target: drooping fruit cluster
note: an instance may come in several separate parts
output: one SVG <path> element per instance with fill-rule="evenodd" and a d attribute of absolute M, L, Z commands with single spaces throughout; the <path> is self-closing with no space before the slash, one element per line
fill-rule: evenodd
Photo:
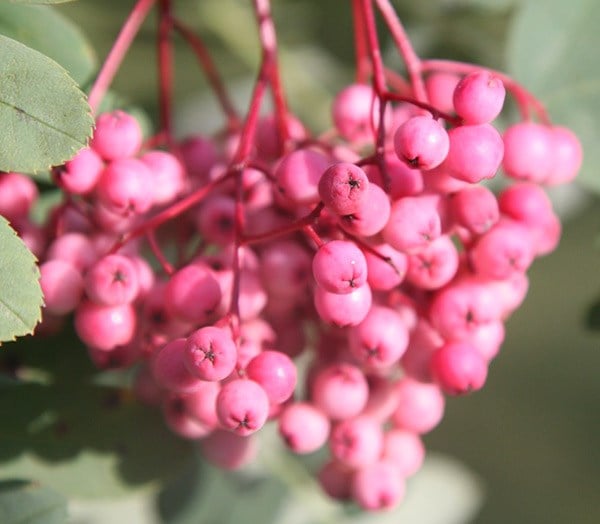
<path fill-rule="evenodd" d="M 41 260 L 41 281 L 46 303 L 41 331 L 51 329 L 72 312 L 77 333 L 99 369 L 138 366 L 135 391 L 141 401 L 161 407 L 167 425 L 182 437 L 197 440 L 206 458 L 225 468 L 239 468 L 256 454 L 255 433 L 269 421 L 277 424 L 284 443 L 293 453 L 311 453 L 327 445 L 330 457 L 317 476 L 324 490 L 335 499 L 351 499 L 369 511 L 396 506 L 404 495 L 405 479 L 418 471 L 426 454 L 420 437 L 442 421 L 445 395 L 459 395 L 480 389 L 504 339 L 504 322 L 522 302 L 527 290 L 527 270 L 535 258 L 553 251 L 560 237 L 560 223 L 542 186 L 569 182 L 577 173 L 583 156 L 576 136 L 566 128 L 524 119 L 500 133 L 492 123 L 502 110 L 506 89 L 522 89 L 495 72 L 462 64 L 452 74 L 433 67 L 424 79 L 425 97 L 384 90 L 379 82 L 349 84 L 332 101 L 334 132 L 316 139 L 295 116 L 278 110 L 214 138 L 198 135 L 171 145 L 170 151 L 143 146 L 140 128 L 133 117 L 120 111 L 99 115 L 91 146 L 52 172 L 66 199 L 53 212 L 44 237 L 25 220 L 35 197 L 35 187 L 17 173 L 0 174 L 0 213 L 11 218 Z M 311 353 L 305 383 L 299 385 L 295 359 L 305 352 Z M 484 183 L 504 173 L 495 193 Z"/>

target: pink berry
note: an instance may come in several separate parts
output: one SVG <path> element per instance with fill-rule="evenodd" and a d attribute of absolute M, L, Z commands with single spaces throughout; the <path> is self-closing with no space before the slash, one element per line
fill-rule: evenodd
<path fill-rule="evenodd" d="M 418 196 L 401 198 L 393 203 L 389 219 L 383 231 L 383 238 L 392 248 L 408 253 L 413 252 L 426 246 L 433 240 L 442 234 L 442 221 L 439 210 L 439 196 L 430 194 L 424 194 Z"/>
<path fill-rule="evenodd" d="M 33 205 L 38 197 L 38 191 L 37 187 L 31 178 L 21 173 L 9 172 L 0 172 L 0 214 L 10 221 L 16 221 L 17 219 L 27 217 Z"/>
<path fill-rule="evenodd" d="M 297 380 L 297 374 L 296 367 L 292 360 L 286 355 L 278 351 L 267 350 L 262 352 L 251 360 L 246 368 L 246 373 L 247 377 L 261 385 L 267 394 L 270 403 L 275 404 L 283 403 L 291 397 L 295 389 Z"/>
<path fill-rule="evenodd" d="M 270 243 L 264 247 L 260 254 L 260 276 L 266 291 L 271 296 L 297 297 L 305 292 L 308 284 L 311 280 L 311 256 L 308 250 L 295 240 L 281 240 Z"/>
<path fill-rule="evenodd" d="M 211 432 L 212 428 L 207 427 L 199 421 L 195 419 L 186 411 L 185 400 L 183 397 L 177 394 L 170 394 L 163 400 L 162 407 L 162 412 L 168 427 L 176 434 L 184 438 L 195 440 L 206 436 Z"/>
<path fill-rule="evenodd" d="M 153 195 L 153 204 L 158 205 L 166 204 L 172 201 L 183 192 L 185 181 L 185 174 L 183 165 L 176 156 L 168 152 L 159 150 L 153 150 L 145 153 L 139 159 L 149 168 L 152 182 L 148 185 Z"/>
<path fill-rule="evenodd" d="M 402 368 L 408 377 L 412 378 L 420 382 L 432 382 L 430 363 L 432 357 L 436 350 L 443 345 L 444 340 L 425 318 L 420 318 L 417 324 L 412 331 L 407 349 L 401 360 Z"/>
<path fill-rule="evenodd" d="M 64 315 L 73 311 L 80 301 L 83 294 L 83 279 L 79 270 L 73 265 L 67 261 L 56 259 L 54 260 L 49 260 L 40 265 L 40 284 L 43 294 L 45 311 L 57 315 Z"/>
<path fill-rule="evenodd" d="M 183 163 L 189 176 L 195 179 L 196 182 L 202 184 L 208 182 L 210 169 L 216 165 L 219 159 L 219 154 L 216 146 L 212 140 L 207 137 L 200 135 L 194 135 L 184 140 L 180 145 L 180 151 Z"/>
<path fill-rule="evenodd" d="M 309 149 L 299 149 L 282 157 L 275 170 L 277 190 L 286 200 L 296 205 L 308 205 L 318 203 L 320 199 L 318 187 L 320 178 L 331 162 L 323 153 Z"/>
<path fill-rule="evenodd" d="M 442 419 L 445 407 L 445 402 L 444 397 L 438 385 L 421 383 L 409 378 L 403 378 L 397 386 L 398 404 L 398 408 L 392 417 L 394 427 L 407 430 L 416 433 L 421 434 L 429 432 L 439 424 Z"/>
<path fill-rule="evenodd" d="M 428 75 L 425 80 L 425 86 L 429 101 L 435 108 L 442 112 L 451 113 L 454 109 L 453 97 L 455 88 L 461 79 L 457 74 L 451 73 L 436 72 Z"/>
<path fill-rule="evenodd" d="M 122 215 L 142 214 L 149 210 L 153 203 L 153 193 L 147 189 L 153 178 L 148 167 L 140 160 L 133 158 L 124 158 L 111 161 L 102 173 L 96 187 L 96 193 L 100 202 L 110 211 Z"/>
<path fill-rule="evenodd" d="M 433 356 L 431 363 L 432 373 L 436 381 L 446 394 L 455 395 L 464 394 L 481 389 L 485 382 L 487 375 L 487 364 L 485 359 L 475 347 L 468 343 L 462 342 L 451 342 L 441 347 Z"/>
<path fill-rule="evenodd" d="M 363 509 L 372 511 L 390 509 L 398 505 L 404 497 L 405 491 L 405 481 L 401 476 L 394 463 L 388 460 L 381 460 L 375 463 L 367 465 L 362 467 L 355 472 L 352 479 L 351 490 L 353 500 Z"/>
<path fill-rule="evenodd" d="M 484 186 L 477 185 L 465 188 L 452 195 L 450 201 L 450 213 L 458 225 L 465 228 L 472 233 L 478 235 L 484 233 L 492 227 L 499 219 L 499 208 L 497 200 L 493 192 Z"/>
<path fill-rule="evenodd" d="M 73 194 L 88 194 L 93 190 L 102 173 L 104 166 L 102 159 L 93 149 L 87 147 L 82 149 L 70 160 L 63 166 L 55 167 L 52 172 L 54 178 L 59 186 L 64 190 Z"/>
<path fill-rule="evenodd" d="M 185 366 L 190 373 L 200 379 L 207 381 L 216 381 L 224 379 L 232 373 L 235 367 L 237 358 L 237 349 L 235 343 L 228 332 L 223 329 L 212 326 L 205 326 L 193 332 L 186 340 L 183 358 Z"/>
<path fill-rule="evenodd" d="M 321 246 L 317 251 L 312 262 L 313 274 L 318 285 L 332 293 L 346 294 L 365 284 L 367 280 L 367 263 L 363 253 L 354 242 L 342 240 L 333 240 Z"/>
<path fill-rule="evenodd" d="M 85 299 L 76 307 L 74 323 L 77 334 L 84 343 L 98 349 L 108 351 L 120 345 L 128 344 L 134 337 L 136 326 L 136 312 L 130 304 L 124 304 L 112 306 L 101 305 Z"/>
<path fill-rule="evenodd" d="M 184 357 L 186 345 L 186 340 L 183 338 L 178 338 L 171 341 L 158 350 L 152 357 L 151 365 L 153 376 L 159 385 L 172 392 L 181 393 L 191 393 L 200 388 L 202 384 L 201 380 L 194 376 L 189 372 L 184 364 Z"/>
<path fill-rule="evenodd" d="M 507 176 L 514 179 L 539 183 L 544 181 L 552 171 L 554 159 L 552 134 L 549 127 L 528 121 L 514 124 L 506 129 L 503 135 L 504 149 L 504 155 L 502 166 Z"/>
<path fill-rule="evenodd" d="M 549 185 L 563 184 L 572 181 L 576 176 L 581 166 L 583 159 L 583 153 L 582 146 L 578 137 L 568 128 L 561 126 L 552 126 L 550 129 L 552 144 L 553 164 L 548 175 L 544 180 L 544 184 Z"/>
<path fill-rule="evenodd" d="M 344 420 L 335 425 L 331 433 L 329 440 L 329 446 L 333 457 L 338 461 L 345 465 L 353 468 L 357 468 L 374 463 L 379 459 L 383 448 L 383 432 L 380 424 L 372 418 L 364 416 L 360 417 Z"/>
<path fill-rule="evenodd" d="M 67 233 L 56 238 L 49 246 L 46 255 L 47 260 L 56 259 L 64 260 L 69 262 L 83 273 L 95 262 L 98 257 L 97 252 L 90 238 L 82 233 Z"/>
<path fill-rule="evenodd" d="M 491 72 L 483 70 L 479 71 L 475 71 L 464 76 L 456 86 L 453 96 L 453 104 L 457 114 L 461 117 L 466 124 L 481 124 L 490 122 L 496 118 L 501 112 L 504 102 L 506 92 L 503 82 Z"/>
<path fill-rule="evenodd" d="M 248 379 L 235 379 L 225 384 L 221 389 L 216 400 L 217 415 L 222 426 L 240 436 L 247 436 L 261 429 L 267 419 L 269 411 L 269 404 L 268 397 L 264 389 L 257 383 Z"/>
<path fill-rule="evenodd" d="M 325 493 L 331 498 L 342 501 L 350 499 L 351 495 L 351 488 L 353 476 L 353 470 L 337 461 L 332 459 L 322 465 L 317 475 L 319 483 Z"/>
<path fill-rule="evenodd" d="M 356 325 L 363 321 L 367 314 L 372 304 L 372 294 L 368 284 L 365 284 L 346 294 L 331 293 L 317 286 L 314 292 L 314 304 L 319 315 L 323 321 L 334 324 L 340 327 Z"/>
<path fill-rule="evenodd" d="M 134 117 L 120 110 L 101 114 L 96 120 L 96 126 L 93 138 L 90 143 L 91 148 L 105 160 L 111 160 L 127 158 L 135 156 L 141 146 L 143 137 L 141 127 Z"/>
<path fill-rule="evenodd" d="M 448 154 L 442 166 L 451 176 L 463 181 L 474 183 L 493 178 L 501 165 L 504 152 L 504 144 L 502 138 L 496 129 L 490 124 L 485 123 L 477 125 L 465 125 L 453 128 L 449 131 L 450 147 Z"/>
<path fill-rule="evenodd" d="M 330 423 L 328 417 L 321 411 L 309 403 L 301 402 L 286 405 L 278 419 L 278 423 L 279 433 L 288 447 L 294 452 L 300 454 L 311 453 L 321 448 L 327 440 L 330 430 Z"/>
<path fill-rule="evenodd" d="M 459 254 L 451 238 L 447 235 L 442 235 L 415 253 L 409 255 L 406 280 L 418 288 L 430 290 L 441 288 L 452 280 L 458 270 L 459 262 Z"/>
<path fill-rule="evenodd" d="M 383 243 L 372 246 L 379 256 L 369 250 L 365 249 L 364 253 L 367 264 L 367 282 L 373 290 L 389 291 L 401 284 L 405 277 L 408 263 L 407 255 L 393 248 L 389 244 Z"/>
<path fill-rule="evenodd" d="M 388 195 L 381 188 L 375 184 L 370 184 L 367 189 L 367 195 L 357 211 L 351 214 L 341 216 L 339 222 L 341 227 L 346 231 L 351 234 L 367 237 L 378 234 L 384 227 L 389 219 L 390 211 L 390 203 Z"/>
<path fill-rule="evenodd" d="M 403 321 L 401 316 L 392 309 L 380 306 L 373 306 L 363 321 L 352 329 L 350 340 L 350 350 L 352 354 L 363 367 L 368 370 L 388 369 L 393 365 L 397 363 L 406 350 L 409 339 L 409 332 Z"/>
<path fill-rule="evenodd" d="M 315 377 L 311 390 L 311 398 L 315 405 L 333 420 L 343 420 L 357 416 L 366 405 L 369 393 L 368 384 L 364 375 L 359 368 L 350 364 L 339 363 L 324 368 Z M 341 403 L 340 399 L 345 399 Z"/>
<path fill-rule="evenodd" d="M 397 156 L 411 167 L 424 170 L 432 169 L 440 165 L 447 156 L 449 149 L 449 137 L 447 132 L 439 121 L 434 119 L 429 115 L 422 115 L 412 117 L 400 126 L 394 136 L 394 146 Z"/>
<path fill-rule="evenodd" d="M 134 301 L 137 296 L 139 289 L 139 285 L 138 274 L 134 265 L 128 257 L 121 255 L 115 254 L 106 256 L 101 258 L 92 265 L 87 272 L 84 280 L 86 293 L 89 298 L 98 304 L 109 305 L 116 305 L 130 303 Z"/>
<path fill-rule="evenodd" d="M 423 464 L 425 456 L 425 447 L 420 437 L 416 434 L 405 430 L 395 429 L 391 429 L 385 433 L 383 445 L 382 459 L 393 462 L 403 479 L 413 475 L 420 469 Z"/>
<path fill-rule="evenodd" d="M 328 167 L 320 178 L 318 186 L 319 195 L 324 204 L 335 213 L 341 215 L 346 215 L 358 212 L 362 203 L 368 196 L 368 192 L 369 180 L 364 170 L 360 167 L 354 164 L 346 162 L 339 162 Z"/>

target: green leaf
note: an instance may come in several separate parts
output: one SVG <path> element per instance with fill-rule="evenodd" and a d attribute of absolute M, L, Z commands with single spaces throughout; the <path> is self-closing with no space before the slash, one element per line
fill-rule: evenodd
<path fill-rule="evenodd" d="M 27 248 L 5 218 L 0 216 L 0 342 L 14 340 L 16 337 L 32 333 L 34 328 L 41 318 L 42 293 L 39 281 L 39 271 L 35 257 Z"/>
<path fill-rule="evenodd" d="M 0 521 L 4 524 L 64 524 L 67 520 L 67 501 L 63 496 L 53 490 L 34 482 L 19 480 L 0 481 Z"/>
<path fill-rule="evenodd" d="M 518 11 L 509 34 L 508 57 L 509 72 L 540 99 L 546 106 L 553 122 L 570 127 L 576 132 L 582 142 L 584 150 L 584 164 L 578 180 L 588 188 L 600 193 L 600 178 L 597 173 L 597 167 L 600 163 L 600 150 L 597 146 L 600 141 L 600 96 L 600 63 L 594 50 L 600 48 L 600 33 L 597 29 L 600 16 L 600 4 L 595 0 L 574 0 L 567 2 L 560 0 L 527 0 Z"/>
<path fill-rule="evenodd" d="M 59 13 L 56 9 L 46 6 L 28 6 L 22 5 L 0 4 L 0 34 L 14 39 L 44 54 L 64 67 L 78 84 L 83 85 L 90 77 L 97 66 L 95 53 L 80 29 L 67 18 Z"/>
<path fill-rule="evenodd" d="M 34 173 L 62 163 L 70 158 L 86 144 L 91 135 L 93 122 L 90 109 L 82 93 L 63 68 L 47 57 L 9 38 L 0 35 L 0 127 L 4 130 L 0 135 L 0 171 L 17 171 Z"/>

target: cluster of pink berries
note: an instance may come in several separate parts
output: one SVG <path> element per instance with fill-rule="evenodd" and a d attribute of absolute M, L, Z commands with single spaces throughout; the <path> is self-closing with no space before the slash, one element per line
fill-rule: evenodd
<path fill-rule="evenodd" d="M 259 118 L 251 157 L 241 169 L 230 167 L 239 136 L 234 131 L 224 138 L 191 137 L 168 152 L 143 148 L 141 131 L 134 118 L 120 111 L 100 115 L 91 145 L 52 173 L 65 196 L 42 232 L 26 220 L 37 191 L 28 178 L 12 173 L 0 174 L 0 212 L 11 219 L 40 259 L 45 306 L 42 328 L 50 330 L 72 312 L 76 331 L 98 368 L 140 366 L 134 389 L 141 400 L 161 407 L 166 423 L 177 435 L 198 440 L 206 458 L 225 468 L 238 468 L 252 459 L 258 446 L 253 434 L 273 419 L 286 445 L 295 453 L 310 453 L 328 445 L 330 456 L 317 477 L 328 495 L 374 510 L 396 506 L 404 496 L 405 480 L 421 468 L 425 452 L 421 438 L 442 420 L 445 396 L 480 390 L 504 338 L 504 321 L 523 302 L 528 284 L 526 272 L 535 257 L 549 253 L 559 241 L 560 223 L 542 186 L 571 181 L 581 165 L 582 151 L 576 136 L 566 128 L 522 121 L 500 134 L 491 123 L 504 107 L 504 83 L 485 69 L 464 75 L 430 74 L 425 80 L 433 112 L 411 103 L 382 101 L 370 85 L 352 84 L 339 93 L 332 106 L 336 133 L 315 139 L 296 118 L 288 117 L 289 147 L 283 150 L 274 115 Z M 299 385 L 295 358 L 305 351 L 311 354 L 304 384 Z M 481 183 L 501 170 L 506 174 L 497 194 Z"/>

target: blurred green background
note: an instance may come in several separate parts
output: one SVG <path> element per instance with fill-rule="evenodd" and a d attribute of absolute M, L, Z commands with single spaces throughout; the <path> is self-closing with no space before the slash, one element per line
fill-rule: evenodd
<path fill-rule="evenodd" d="M 483 490 L 483 504 L 472 521 L 484 523 L 594 524 L 600 521 L 600 332 L 584 328 L 589 306 L 600 297 L 600 209 L 595 189 L 600 188 L 597 140 L 599 124 L 600 76 L 595 31 L 600 23 L 598 5 L 591 1 L 571 1 L 567 10 L 564 2 L 527 0 L 408 0 L 394 2 L 421 56 L 461 59 L 508 71 L 541 96 L 557 122 L 571 125 L 584 136 L 586 163 L 582 181 L 569 190 L 553 191 L 558 207 L 565 217 L 563 238 L 557 252 L 536 262 L 530 273 L 530 291 L 524 306 L 508 321 L 506 341 L 498 358 L 493 363 L 485 389 L 469 397 L 449 400 L 446 416 L 440 427 L 426 437 L 427 448 L 458 459 L 477 478 Z M 273 9 L 279 32 L 284 80 L 292 108 L 316 131 L 329 126 L 330 97 L 353 79 L 352 23 L 348 2 L 315 0 L 274 0 Z M 249 0 L 177 0 L 177 14 L 205 38 L 242 111 L 260 58 Z M 221 122 L 193 56 L 181 42 L 177 42 L 176 107 L 180 133 L 216 129 Z M 156 118 L 155 19 L 149 17 L 113 85 L 115 91 Z M 87 37 L 101 62 L 133 2 L 126 0 L 80 1 L 57 6 L 58 11 L 78 25 Z M 399 67 L 400 62 L 382 32 L 386 63 Z M 440 514 L 435 523 L 457 522 Z M 193 504 L 184 497 L 177 505 Z M 437 491 L 428 504 L 436 505 Z"/>

